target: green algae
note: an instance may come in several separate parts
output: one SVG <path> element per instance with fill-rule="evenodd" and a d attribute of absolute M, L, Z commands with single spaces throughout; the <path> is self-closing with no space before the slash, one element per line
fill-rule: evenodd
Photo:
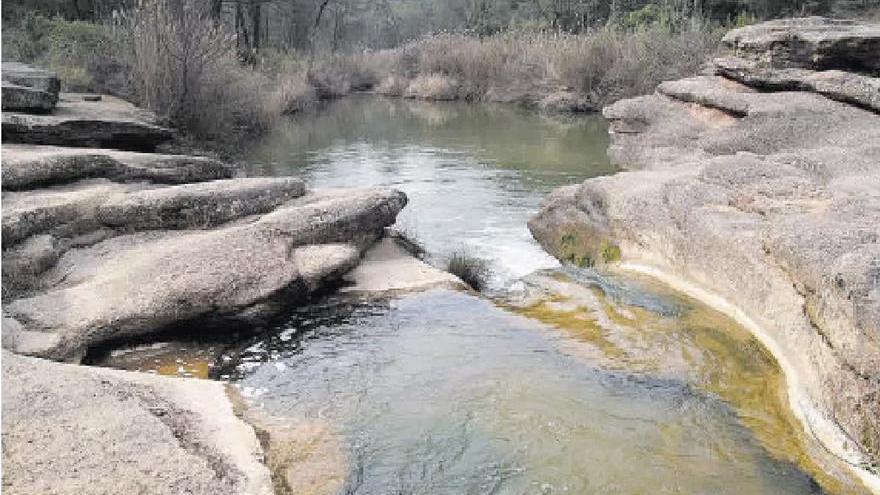
<path fill-rule="evenodd" d="M 640 307 L 625 304 L 608 297 L 598 286 L 590 288 L 598 301 L 597 309 L 574 303 L 570 302 L 565 310 L 552 303 L 561 298 L 554 294 L 525 308 L 513 308 L 514 312 L 539 321 L 599 350 L 607 361 L 600 364 L 639 373 L 658 374 L 674 369 L 678 358 L 686 364 L 677 374 L 699 389 L 719 397 L 733 408 L 740 423 L 747 428 L 772 457 L 798 466 L 813 477 L 825 491 L 833 494 L 860 493 L 860 483 L 853 479 L 842 480 L 832 476 L 809 454 L 809 441 L 788 405 L 785 377 L 772 355 L 749 333 L 730 318 L 692 299 L 667 289 L 654 286 L 651 290 L 660 290 L 688 309 L 675 317 L 662 316 Z M 557 273 L 551 276 L 554 280 L 573 283 L 567 276 Z M 596 311 L 604 315 L 605 325 L 600 324 Z"/>

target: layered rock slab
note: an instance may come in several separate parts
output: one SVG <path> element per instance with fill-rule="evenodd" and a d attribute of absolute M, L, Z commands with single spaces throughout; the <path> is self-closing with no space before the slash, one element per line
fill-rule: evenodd
<path fill-rule="evenodd" d="M 221 383 L 186 379 L 175 379 L 144 374 L 61 364 L 4 352 L 2 358 L 3 395 L 2 399 L 4 492 L 20 494 L 93 494 L 140 493 L 173 494 L 238 494 L 267 495 L 273 493 L 269 471 L 261 462 L 263 454 L 253 430 L 234 415 L 232 405 Z"/>
<path fill-rule="evenodd" d="M 231 316 L 278 295 L 296 301 L 334 279 L 338 279 L 357 264 L 360 253 L 381 236 L 407 201 L 401 192 L 383 189 L 366 189 L 317 192 L 290 202 L 272 212 L 247 221 L 207 231 L 151 232 L 117 237 L 87 248 L 70 250 L 46 276 L 47 293 L 6 303 L 5 312 L 24 326 L 6 340 L 9 347 L 16 352 L 62 360 L 79 358 L 87 348 L 102 342 L 154 332 L 171 324 L 203 316 Z"/>
<path fill-rule="evenodd" d="M 13 84 L 45 92 L 54 95 L 56 102 L 61 88 L 60 80 L 54 72 L 34 67 L 18 62 L 8 61 L 4 61 L 0 70 L 0 76 L 2 80 Z"/>
<path fill-rule="evenodd" d="M 805 68 L 817 70 L 840 69 L 856 72 L 866 72 L 875 73 L 880 70 L 880 60 L 877 56 L 880 51 L 880 25 L 862 23 L 850 20 L 809 17 L 773 20 L 732 30 L 723 37 L 722 42 L 734 51 L 736 55 L 761 62 L 772 68 Z"/>
<path fill-rule="evenodd" d="M 3 142 L 99 148 L 111 148 L 138 151 L 153 151 L 157 145 L 172 138 L 172 131 L 160 125 L 156 115 L 115 97 L 104 96 L 97 102 L 81 94 L 63 93 L 51 114 L 39 115 L 24 113 L 4 112 L 2 116 Z"/>
<path fill-rule="evenodd" d="M 747 84 L 714 75 L 663 83 L 654 95 L 621 101 L 605 109 L 612 135 L 611 158 L 629 171 L 557 190 L 547 198 L 529 227 L 543 246 L 559 258 L 586 265 L 622 262 L 624 266 L 648 272 L 714 300 L 740 317 L 776 356 L 788 375 L 792 404 L 815 437 L 849 464 L 867 468 L 857 472 L 876 488 L 877 476 L 865 475 L 880 456 L 880 258 L 880 117 L 865 104 L 855 106 L 826 98 L 817 91 L 757 92 Z M 767 63 L 790 67 L 804 62 L 799 59 L 778 59 L 814 33 L 791 33 L 793 23 L 777 23 L 767 27 L 775 51 Z M 810 41 L 817 67 L 836 65 L 828 57 L 853 45 L 853 58 L 874 41 L 854 42 Z M 835 40 L 877 29 L 846 26 L 846 33 Z M 738 37 L 739 48 L 748 54 L 747 43 Z M 756 60 L 764 48 L 755 48 Z"/>
<path fill-rule="evenodd" d="M 57 101 L 57 95 L 44 91 L 3 81 L 2 86 L 2 111 L 34 113 L 42 114 L 51 112 L 54 108 Z"/>
<path fill-rule="evenodd" d="M 25 190 L 68 183 L 91 178 L 106 178 L 117 182 L 141 180 L 161 184 L 180 184 L 230 178 L 234 176 L 235 170 L 230 165 L 207 157 L 133 152 L 94 148 L 75 148 L 52 146 L 17 144 L 5 144 L 3 148 L 2 167 L 2 186 L 4 190 Z"/>

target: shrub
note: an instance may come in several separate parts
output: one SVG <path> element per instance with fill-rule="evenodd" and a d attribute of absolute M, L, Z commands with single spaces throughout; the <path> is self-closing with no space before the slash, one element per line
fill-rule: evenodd
<path fill-rule="evenodd" d="M 462 251 L 456 251 L 451 254 L 447 261 L 446 270 L 459 278 L 476 291 L 481 291 L 486 287 L 490 273 L 487 262 L 481 259 Z"/>
<path fill-rule="evenodd" d="M 403 96 L 410 82 L 405 77 L 392 75 L 385 78 L 375 89 L 376 93 L 387 96 Z"/>
<path fill-rule="evenodd" d="M 419 98 L 429 100 L 455 100 L 457 97 L 457 83 L 450 78 L 441 74 L 435 74 L 422 75 L 418 76 L 409 83 L 403 95 L 408 98 Z"/>
<path fill-rule="evenodd" d="M 395 49 L 351 55 L 345 62 L 333 64 L 333 80 L 344 81 L 357 77 L 378 81 L 377 93 L 434 99 L 454 98 L 475 101 L 511 102 L 555 110 L 582 110 L 607 104 L 618 99 L 652 92 L 660 81 L 694 75 L 718 47 L 722 30 L 697 20 L 669 20 L 664 12 L 649 9 L 631 16 L 625 27 L 611 26 L 593 32 L 575 35 L 540 32 L 512 31 L 489 36 L 482 39 L 460 34 L 442 34 L 423 38 Z M 343 94 L 353 85 L 338 84 L 328 93 Z M 334 87 L 330 82 L 318 86 Z"/>

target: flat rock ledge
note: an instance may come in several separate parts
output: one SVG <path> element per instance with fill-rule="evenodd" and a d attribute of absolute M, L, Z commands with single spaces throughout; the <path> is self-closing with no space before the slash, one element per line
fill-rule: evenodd
<path fill-rule="evenodd" d="M 778 360 L 788 379 L 790 403 L 811 436 L 840 459 L 873 491 L 880 490 L 876 467 L 880 461 L 880 162 L 880 116 L 876 111 L 878 79 L 874 77 L 879 27 L 811 18 L 767 23 L 734 31 L 725 38 L 739 57 L 748 57 L 740 75 L 728 72 L 660 84 L 655 94 L 619 102 L 603 110 L 610 123 L 611 159 L 627 171 L 553 191 L 529 225 L 535 238 L 559 259 L 582 265 L 612 265 L 652 274 L 730 314 L 752 330 Z M 814 87 L 819 80 L 859 80 L 867 98 L 843 97 Z M 790 79 L 794 74 L 814 82 L 776 85 L 766 81 Z"/>
<path fill-rule="evenodd" d="M 137 151 L 153 151 L 156 146 L 170 139 L 173 134 L 171 130 L 161 125 L 156 115 L 115 97 L 104 95 L 97 101 L 87 95 L 72 93 L 60 93 L 58 102 L 49 113 L 31 108 L 26 112 L 4 111 L 2 115 L 2 138 L 4 142 L 100 148 L 110 148 Z M 7 93 L 4 88 L 4 100 Z"/>
<path fill-rule="evenodd" d="M 268 495 L 273 493 L 269 469 L 263 463 L 263 451 L 252 427 L 237 417 L 223 384 L 204 380 L 170 378 L 141 373 L 77 366 L 20 356 L 4 351 L 2 357 L 3 390 L 2 397 L 3 492 L 23 495 L 147 493 L 156 494 L 235 494 Z"/>

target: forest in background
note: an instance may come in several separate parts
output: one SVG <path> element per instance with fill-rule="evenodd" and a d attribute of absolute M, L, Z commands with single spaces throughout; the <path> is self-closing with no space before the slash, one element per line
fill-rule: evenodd
<path fill-rule="evenodd" d="M 341 96 L 353 91 L 370 90 L 387 95 L 429 99 L 508 102 L 555 111 L 589 111 L 620 98 L 650 92 L 659 81 L 695 74 L 715 51 L 722 33 L 730 27 L 783 16 L 824 15 L 839 17 L 877 17 L 880 0 L 193 0 L 7 0 L 2 4 L 4 60 L 20 60 L 56 70 L 69 91 L 105 92 L 118 95 L 153 110 L 200 140 L 219 141 L 267 128 L 283 113 L 295 112 L 320 99 Z"/>

